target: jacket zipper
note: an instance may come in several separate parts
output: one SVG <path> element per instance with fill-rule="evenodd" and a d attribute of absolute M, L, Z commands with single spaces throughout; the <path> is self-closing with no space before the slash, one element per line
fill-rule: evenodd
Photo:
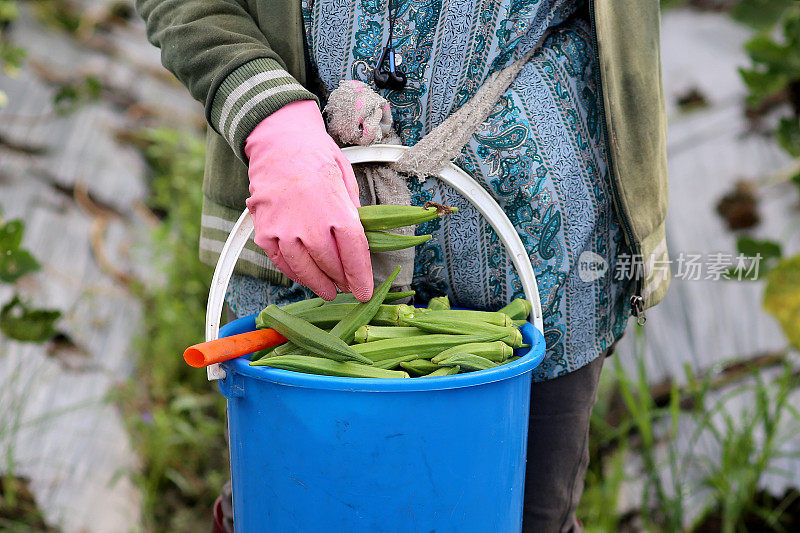
<path fill-rule="evenodd" d="M 611 176 L 611 188 L 613 204 L 624 231 L 633 256 L 632 260 L 642 254 L 639 246 L 636 242 L 627 213 L 622 208 L 620 197 L 618 179 L 614 172 L 611 146 L 611 137 L 606 120 L 604 99 L 601 93 L 599 100 L 601 109 L 600 117 L 607 144 L 608 169 Z M 644 280 L 644 274 L 638 265 L 632 265 L 636 278 L 634 282 L 634 293 L 629 300 L 631 312 L 640 326 L 644 325 L 647 320 L 644 308 L 644 299 L 642 295 Z M 593 54 L 597 68 L 596 78 L 598 87 L 602 92 L 602 82 L 601 67 L 599 55 L 599 47 L 595 17 L 595 0 L 589 0 L 589 10 L 590 22 L 594 44 Z"/>

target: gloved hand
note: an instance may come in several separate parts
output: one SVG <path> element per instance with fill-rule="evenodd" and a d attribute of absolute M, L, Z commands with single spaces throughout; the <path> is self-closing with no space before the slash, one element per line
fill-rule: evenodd
<path fill-rule="evenodd" d="M 371 297 L 373 289 L 372 271 L 367 241 L 356 208 L 360 205 L 357 185 L 351 165 L 326 131 L 324 121 L 316 103 L 310 99 L 290 103 L 263 120 L 246 138 L 245 153 L 249 160 L 250 197 L 246 203 L 254 219 L 256 244 L 263 249 L 278 269 L 291 279 L 310 288 L 326 301 L 336 297 L 336 284 L 342 291 L 352 292 L 359 301 L 366 301 Z"/>

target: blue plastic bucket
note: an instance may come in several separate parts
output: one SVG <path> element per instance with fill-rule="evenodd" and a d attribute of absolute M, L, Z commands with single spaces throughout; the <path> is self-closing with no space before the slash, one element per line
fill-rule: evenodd
<path fill-rule="evenodd" d="M 540 332 L 529 323 L 521 328 L 524 340 L 532 348 L 516 351 L 523 358 L 491 370 L 436 378 L 392 379 L 366 379 L 320 376 L 252 366 L 245 357 L 222 364 L 228 375 L 219 382 L 220 391 L 228 400 L 228 409 L 235 526 L 237 533 L 270 532 L 512 532 L 521 530 L 531 372 L 543 359 L 545 343 Z M 253 315 L 233 321 L 220 330 L 221 337 L 255 329 Z"/>

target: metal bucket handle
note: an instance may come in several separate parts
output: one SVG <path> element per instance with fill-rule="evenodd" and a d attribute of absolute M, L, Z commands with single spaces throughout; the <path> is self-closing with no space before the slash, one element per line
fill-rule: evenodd
<path fill-rule="evenodd" d="M 507 250 L 520 277 L 526 299 L 532 304 L 531 322 L 543 334 L 542 312 L 535 275 L 528 255 L 516 230 L 502 209 L 485 189 L 456 165 L 450 163 L 440 171 L 439 178 L 461 194 L 483 215 L 495 231 Z M 226 291 L 236 263 L 246 243 L 255 229 L 249 212 L 246 208 L 234 226 L 222 250 L 212 279 L 207 308 L 205 331 L 205 341 L 218 339 L 222 308 Z M 393 163 L 399 159 L 407 147 L 391 145 L 344 147 L 343 152 L 352 164 L 365 163 Z M 218 363 L 207 367 L 208 380 L 225 379 L 226 372 Z"/>

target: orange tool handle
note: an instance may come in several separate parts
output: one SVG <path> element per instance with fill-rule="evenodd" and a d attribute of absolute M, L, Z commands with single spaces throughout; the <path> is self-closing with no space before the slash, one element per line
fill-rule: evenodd
<path fill-rule="evenodd" d="M 192 367 L 199 368 L 226 361 L 283 343 L 287 339 L 272 329 L 259 329 L 254 331 L 239 334 L 193 345 L 184 351 L 184 360 Z"/>

